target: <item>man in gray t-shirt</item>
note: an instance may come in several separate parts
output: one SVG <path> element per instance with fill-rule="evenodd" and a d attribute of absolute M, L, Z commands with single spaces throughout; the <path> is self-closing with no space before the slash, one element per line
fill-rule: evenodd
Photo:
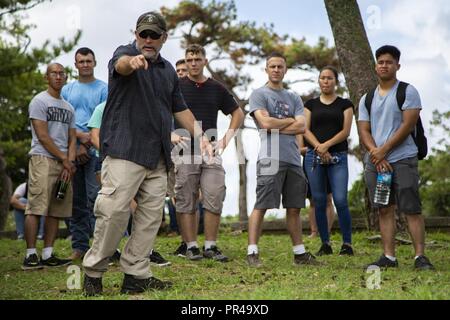
<path fill-rule="evenodd" d="M 287 70 L 286 60 L 282 55 L 274 53 L 267 58 L 266 69 L 269 81 L 265 86 L 254 91 L 250 98 L 250 111 L 260 132 L 261 142 L 261 148 L 258 159 L 257 170 L 257 198 L 254 209 L 249 220 L 249 233 L 247 262 L 250 266 L 257 267 L 261 265 L 257 244 L 259 240 L 261 227 L 266 209 L 279 208 L 281 195 L 283 199 L 283 206 L 287 209 L 286 216 L 286 221 L 293 245 L 294 259 L 294 264 L 317 264 L 315 257 L 306 251 L 302 241 L 300 211 L 305 205 L 307 186 L 306 180 L 301 165 L 300 153 L 296 137 L 304 132 L 305 122 L 303 115 L 303 104 L 299 96 L 284 89 L 282 82 Z"/>
<path fill-rule="evenodd" d="M 364 158 L 364 174 L 371 201 L 374 207 L 379 209 L 379 220 L 384 252 L 380 259 L 368 265 L 382 268 L 397 267 L 398 263 L 395 257 L 395 210 L 402 212 L 406 215 L 413 242 L 416 255 L 414 265 L 416 269 L 433 269 L 434 267 L 424 255 L 425 234 L 419 194 L 418 149 L 410 134 L 415 128 L 422 107 L 418 91 L 411 85 L 406 85 L 405 102 L 399 107 L 396 97 L 399 85 L 397 78 L 397 71 L 401 68 L 399 63 L 401 52 L 394 46 L 383 46 L 376 51 L 376 70 L 379 80 L 379 85 L 375 91 L 369 113 L 366 107 L 366 95 L 362 97 L 359 107 L 358 129 L 361 141 L 368 151 Z M 374 203 L 374 198 L 378 173 L 387 171 L 392 172 L 392 184 L 389 201 L 386 206 Z"/>
<path fill-rule="evenodd" d="M 61 90 L 66 81 L 67 77 L 63 66 L 57 63 L 52 63 L 47 68 L 45 78 L 49 84 L 46 91 L 40 93 L 33 98 L 29 106 L 29 115 L 32 131 L 32 139 L 29 164 L 28 195 L 28 201 L 25 213 L 25 238 L 27 247 L 26 256 L 22 265 L 23 270 L 39 269 L 44 267 L 55 267 L 70 264 L 70 260 L 58 259 L 53 252 L 53 244 L 58 230 L 59 220 L 70 217 L 72 213 L 72 190 L 70 181 L 75 171 L 74 165 L 76 148 L 75 113 L 71 105 L 61 98 Z M 36 247 L 36 238 L 39 219 L 45 215 L 44 242 L 41 259 L 38 258 Z"/>
<path fill-rule="evenodd" d="M 30 119 L 40 120 L 47 122 L 48 134 L 56 146 L 61 152 L 66 153 L 68 152 L 69 134 L 69 129 L 75 129 L 75 116 L 73 107 L 65 100 L 56 98 L 50 95 L 47 91 L 43 91 L 34 97 L 30 103 L 29 108 L 29 115 Z M 57 156 L 49 152 L 39 140 L 39 139 L 34 126 L 31 126 L 32 136 L 31 149 L 28 155 L 40 155 L 55 159 L 57 159 Z"/>

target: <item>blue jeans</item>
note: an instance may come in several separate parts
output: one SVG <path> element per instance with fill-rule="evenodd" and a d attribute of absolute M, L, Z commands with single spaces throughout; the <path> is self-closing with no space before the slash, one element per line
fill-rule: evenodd
<path fill-rule="evenodd" d="M 339 162 L 335 164 L 324 165 L 318 164 L 314 165 L 313 160 L 316 155 L 313 150 L 308 150 L 305 159 L 305 167 L 311 190 L 311 192 L 315 205 L 315 212 L 318 229 L 323 244 L 329 242 L 328 222 L 326 214 L 327 198 L 327 177 L 330 185 L 334 203 L 336 207 L 338 215 L 340 228 L 342 233 L 343 241 L 345 243 L 351 244 L 352 231 L 351 230 L 351 219 L 347 197 L 348 175 L 348 165 L 347 152 L 336 152 L 331 154 L 339 158 Z"/>
<path fill-rule="evenodd" d="M 15 209 L 14 210 L 15 221 L 16 227 L 16 231 L 18 239 L 23 239 L 24 237 L 25 216 L 25 212 L 23 210 Z M 43 215 L 40 219 L 39 224 L 38 238 L 42 239 L 44 235 L 44 230 L 45 218 Z M 27 205 L 27 199 L 22 197 L 18 200 L 23 204 Z"/>
<path fill-rule="evenodd" d="M 174 204 L 173 203 L 171 198 L 169 198 L 168 205 L 170 221 L 170 226 L 169 224 L 170 230 L 170 231 L 179 232 L 179 230 L 176 218 L 176 209 Z"/>
<path fill-rule="evenodd" d="M 70 230 L 72 237 L 72 249 L 83 253 L 87 252 L 90 247 L 89 244 L 90 237 L 92 237 L 95 227 L 95 217 L 93 213 L 93 207 L 100 187 L 96 181 L 95 170 L 97 162 L 97 158 L 92 147 L 89 153 L 91 157 L 88 162 L 82 165 L 76 164 L 76 172 L 73 178 L 73 209 L 72 216 L 70 220 Z"/>

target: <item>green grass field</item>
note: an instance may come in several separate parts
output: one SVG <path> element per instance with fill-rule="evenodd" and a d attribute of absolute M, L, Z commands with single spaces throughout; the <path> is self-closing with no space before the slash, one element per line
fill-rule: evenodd
<path fill-rule="evenodd" d="M 110 267 L 103 280 L 104 295 L 93 299 L 116 300 L 136 299 L 167 300 L 195 300 L 200 299 L 213 300 L 217 299 L 226 300 L 238 299 L 249 300 L 257 299 L 270 300 L 337 299 L 450 299 L 450 235 L 445 233 L 427 234 L 427 242 L 432 241 L 433 245 L 427 247 L 427 255 L 436 267 L 436 271 L 417 272 L 413 270 L 413 251 L 410 245 L 397 246 L 397 256 L 399 260 L 399 268 L 395 270 L 381 271 L 381 289 L 368 289 L 367 284 L 373 274 L 366 273 L 363 266 L 381 255 L 380 244 L 371 242 L 366 238 L 372 234 L 366 233 L 354 233 L 354 247 L 356 255 L 352 257 L 341 257 L 336 254 L 340 247 L 340 237 L 338 233 L 332 236 L 334 255 L 318 258 L 325 264 L 318 267 L 298 267 L 292 265 L 293 257 L 289 237 L 285 234 L 264 234 L 260 243 L 260 253 L 264 266 L 258 269 L 249 268 L 245 261 L 247 241 L 247 233 L 234 234 L 228 230 L 222 230 L 218 245 L 232 260 L 226 264 L 205 260 L 194 262 L 170 255 L 178 245 L 179 238 L 157 237 L 155 248 L 173 263 L 170 267 L 152 267 L 153 274 L 159 278 L 173 281 L 174 287 L 166 292 L 150 292 L 134 296 L 120 295 L 120 289 L 123 276 L 117 266 Z M 20 269 L 25 250 L 25 242 L 16 240 L 0 240 L 0 299 L 54 299 L 71 300 L 86 299 L 80 290 L 69 290 L 66 283 L 71 275 L 66 273 L 67 267 L 24 272 Z M 55 247 L 56 252 L 61 258 L 70 255 L 70 243 L 66 240 L 58 240 Z M 314 253 L 318 250 L 321 242 L 317 239 L 305 239 L 305 246 Z M 42 240 L 37 247 L 42 248 Z M 204 237 L 199 238 L 201 245 Z"/>

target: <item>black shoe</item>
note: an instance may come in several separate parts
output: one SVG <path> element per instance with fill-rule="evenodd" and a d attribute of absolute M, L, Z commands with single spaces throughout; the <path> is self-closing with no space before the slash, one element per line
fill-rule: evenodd
<path fill-rule="evenodd" d="M 115 264 L 118 263 L 119 263 L 121 257 L 121 253 L 119 249 L 116 249 L 116 250 L 113 255 L 109 258 L 109 264 L 110 266 Z"/>
<path fill-rule="evenodd" d="M 103 291 L 102 282 L 102 278 L 96 278 L 90 277 L 86 274 L 85 273 L 84 278 L 83 290 L 85 296 L 92 296 L 101 295 Z"/>
<path fill-rule="evenodd" d="M 320 248 L 318 252 L 315 254 L 318 256 L 329 255 L 333 254 L 333 252 L 332 248 L 329 244 L 325 243 L 323 243 Z"/>
<path fill-rule="evenodd" d="M 431 263 L 427 257 L 422 255 L 423 256 L 420 256 L 416 259 L 415 260 L 414 265 L 415 269 L 422 270 L 435 270 L 434 266 Z"/>
<path fill-rule="evenodd" d="M 192 247 L 188 249 L 187 248 L 186 254 L 186 258 L 190 260 L 201 260 L 203 257 L 198 247 Z"/>
<path fill-rule="evenodd" d="M 398 262 L 397 260 L 393 261 L 389 259 L 383 254 L 378 260 L 366 266 L 365 269 L 367 269 L 373 267 L 377 267 L 386 269 L 387 268 L 397 268 L 398 266 Z"/>
<path fill-rule="evenodd" d="M 43 266 L 40 262 L 38 257 L 37 254 L 31 254 L 29 257 L 24 259 L 22 266 L 22 270 L 27 270 L 42 269 L 43 267 Z"/>
<path fill-rule="evenodd" d="M 343 244 L 339 253 L 339 255 L 344 255 L 353 256 L 354 254 L 353 250 L 351 246 L 347 244 Z"/>
<path fill-rule="evenodd" d="M 158 251 L 152 250 L 152 252 L 149 257 L 150 262 L 155 265 L 162 267 L 171 265 L 171 262 L 168 261 L 161 256 L 162 255 L 157 252 Z"/>
<path fill-rule="evenodd" d="M 205 250 L 204 246 L 203 249 L 203 257 L 208 258 L 221 262 L 228 262 L 228 257 L 222 254 L 220 250 L 216 247 L 218 246 L 211 246 L 210 248 Z"/>
<path fill-rule="evenodd" d="M 303 253 L 305 254 L 294 254 L 294 265 L 320 265 L 321 263 L 316 260 L 315 256 L 308 252 Z"/>
<path fill-rule="evenodd" d="M 58 267 L 62 266 L 69 265 L 72 263 L 72 260 L 68 259 L 61 259 L 57 258 L 53 253 L 50 258 L 46 259 L 45 260 L 41 258 L 41 264 L 45 267 Z"/>
<path fill-rule="evenodd" d="M 185 258 L 186 256 L 187 248 L 187 244 L 183 241 L 176 250 L 173 254 L 178 256 L 181 257 Z"/>
<path fill-rule="evenodd" d="M 154 277 L 152 277 L 145 279 L 137 279 L 131 275 L 125 274 L 121 290 L 121 294 L 126 294 L 141 293 L 147 290 L 163 290 L 168 289 L 172 286 L 172 282 L 160 280 Z"/>

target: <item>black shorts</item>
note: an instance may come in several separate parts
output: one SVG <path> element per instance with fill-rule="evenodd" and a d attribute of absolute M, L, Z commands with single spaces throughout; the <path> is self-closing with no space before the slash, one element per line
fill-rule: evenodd
<path fill-rule="evenodd" d="M 407 158 L 391 164 L 394 170 L 392 178 L 391 192 L 388 206 L 396 204 L 399 211 L 405 214 L 421 214 L 421 203 L 419 193 L 419 184 L 418 161 L 417 157 L 412 158 Z M 367 153 L 364 158 L 364 174 L 369 193 L 371 203 L 374 208 L 387 207 L 373 203 L 377 178 L 377 172 L 375 167 L 371 162 Z"/>

